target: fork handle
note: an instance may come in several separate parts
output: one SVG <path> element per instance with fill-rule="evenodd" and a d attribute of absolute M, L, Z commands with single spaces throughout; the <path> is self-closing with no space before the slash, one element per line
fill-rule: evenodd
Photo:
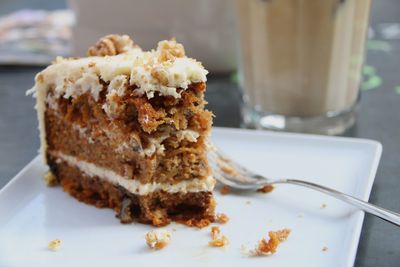
<path fill-rule="evenodd" d="M 362 210 L 367 213 L 374 215 L 382 219 L 395 225 L 400 226 L 400 214 L 377 206 L 354 197 L 338 191 L 327 187 L 310 182 L 301 180 L 291 179 L 283 179 L 281 180 L 277 180 L 272 182 L 273 184 L 280 183 L 286 183 L 291 184 L 298 185 L 319 191 L 341 200 L 354 206 Z"/>

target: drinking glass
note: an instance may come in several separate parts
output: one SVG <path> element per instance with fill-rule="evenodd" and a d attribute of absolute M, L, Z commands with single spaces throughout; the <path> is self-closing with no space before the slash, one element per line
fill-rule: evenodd
<path fill-rule="evenodd" d="M 236 0 L 240 43 L 240 58 L 239 79 L 244 92 L 243 119 L 245 126 L 255 128 L 312 133 L 333 135 L 342 133 L 354 124 L 356 116 L 355 112 L 360 92 L 361 71 L 365 52 L 365 44 L 371 0 Z"/>

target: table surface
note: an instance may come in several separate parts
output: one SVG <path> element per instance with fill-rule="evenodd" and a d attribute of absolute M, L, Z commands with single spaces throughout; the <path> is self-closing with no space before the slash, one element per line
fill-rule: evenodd
<path fill-rule="evenodd" d="M 400 77 L 400 2 L 396 0 L 373 1 L 371 20 L 370 40 L 368 42 L 368 49 L 365 74 L 357 124 L 344 135 L 348 136 L 373 139 L 383 143 L 383 154 L 370 199 L 370 202 L 389 209 L 400 211 Z M 25 91 L 33 86 L 34 76 L 42 68 L 17 66 L 0 66 L 0 189 L 4 186 L 12 177 L 36 155 L 39 144 L 36 115 L 33 109 L 34 101 L 31 97 L 25 97 Z M 355 266 L 400 266 L 400 250 L 398 246 L 400 239 L 400 233 L 399 228 L 371 216 L 366 216 L 356 260 Z M 233 127 L 240 127 L 240 93 L 237 84 L 232 80 L 230 75 L 210 75 L 206 97 L 209 102 L 209 108 L 216 114 L 214 126 Z M 64 1 L 36 0 L 15 1 L 7 0 L 0 2 L 0 15 L 22 8 L 39 8 L 52 9 L 65 7 Z"/>

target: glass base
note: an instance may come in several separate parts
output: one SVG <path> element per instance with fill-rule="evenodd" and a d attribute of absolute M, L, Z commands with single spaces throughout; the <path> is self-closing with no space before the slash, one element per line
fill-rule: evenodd
<path fill-rule="evenodd" d="M 329 112 L 320 116 L 312 117 L 295 117 L 276 114 L 259 112 L 255 109 L 245 105 L 242 111 L 243 119 L 243 126 L 247 128 L 281 131 L 307 133 L 329 135 L 338 135 L 343 133 L 352 126 L 354 125 L 356 118 L 357 103 L 351 108 L 341 112 Z"/>

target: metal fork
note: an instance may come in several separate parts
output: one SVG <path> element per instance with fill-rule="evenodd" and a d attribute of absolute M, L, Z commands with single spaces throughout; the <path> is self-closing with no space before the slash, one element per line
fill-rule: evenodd
<path fill-rule="evenodd" d="M 257 190 L 267 185 L 280 184 L 290 184 L 297 185 L 312 189 L 329 195 L 356 207 L 365 212 L 376 216 L 395 225 L 400 226 L 400 214 L 377 206 L 357 198 L 338 191 L 324 186 L 303 180 L 291 179 L 271 179 L 255 173 L 245 168 L 225 155 L 217 148 L 213 144 L 209 143 L 208 146 L 209 150 L 208 154 L 209 162 L 213 170 L 213 174 L 216 180 L 227 186 L 240 190 Z"/>

